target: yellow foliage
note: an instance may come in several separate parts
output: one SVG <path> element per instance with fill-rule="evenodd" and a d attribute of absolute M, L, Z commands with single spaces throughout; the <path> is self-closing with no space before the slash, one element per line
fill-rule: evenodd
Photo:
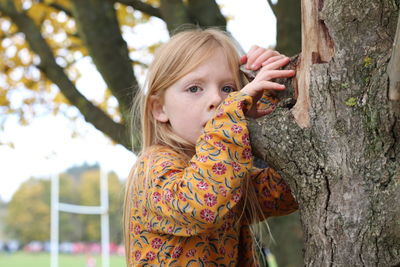
<path fill-rule="evenodd" d="M 100 102 L 99 107 L 103 110 L 107 112 L 108 104 L 109 103 L 107 103 L 109 99 L 112 95 L 111 91 L 107 88 L 104 93 L 104 97 L 102 101 Z"/>
<path fill-rule="evenodd" d="M 158 7 L 160 6 L 160 0 L 144 0 L 146 1 L 142 1 L 153 6 Z"/>
<path fill-rule="evenodd" d="M 14 3 L 17 10 L 18 11 L 20 12 L 23 11 L 23 2 L 26 2 L 23 0 L 14 0 Z"/>
<path fill-rule="evenodd" d="M 35 103 L 35 99 L 33 98 L 25 98 L 23 101 L 23 103 L 27 105 L 31 105 L 31 104 Z"/>
<path fill-rule="evenodd" d="M 43 83 L 42 81 L 32 80 L 33 79 L 23 77 L 21 81 L 24 84 L 25 88 L 26 88 L 32 91 L 39 92 L 42 87 L 43 89 Z"/>
<path fill-rule="evenodd" d="M 54 98 L 53 97 L 53 102 L 60 104 L 64 103 L 66 104 L 70 103 L 68 101 L 61 92 L 58 92 Z"/>
<path fill-rule="evenodd" d="M 156 49 L 162 45 L 162 44 L 163 43 L 160 42 L 156 43 L 148 47 L 147 49 L 149 53 L 154 54 Z"/>
<path fill-rule="evenodd" d="M 60 105 L 58 104 L 56 104 L 53 106 L 52 113 L 54 116 L 57 115 L 60 110 Z"/>
<path fill-rule="evenodd" d="M 54 4 L 52 3 L 60 5 L 68 9 L 71 8 L 71 4 L 69 0 L 45 0 L 44 3 L 47 4 Z"/>
<path fill-rule="evenodd" d="M 118 20 L 121 25 L 130 26 L 128 27 L 133 27 L 137 24 L 136 19 L 133 13 L 130 8 L 129 10 L 125 5 L 118 5 L 116 11 Z"/>
<path fill-rule="evenodd" d="M 36 3 L 32 5 L 27 12 L 28 16 L 32 18 L 32 19 L 37 25 L 41 25 L 44 19 L 47 15 L 49 11 L 48 6 L 40 3 Z"/>
<path fill-rule="evenodd" d="M 0 106 L 4 108 L 4 114 L 15 114 L 19 116 L 21 124 L 26 125 L 33 118 L 36 104 L 42 104 L 56 114 L 64 104 L 70 105 L 69 101 L 60 92 L 54 93 L 58 89 L 54 85 L 36 65 L 40 63 L 39 57 L 31 49 L 25 37 L 11 20 L 11 19 L 0 13 L 0 71 L 2 84 L 0 90 Z M 72 9 L 71 0 L 12 0 L 18 11 L 26 13 L 41 32 L 43 37 L 54 53 L 65 65 L 64 70 L 70 80 L 74 83 L 82 76 L 75 63 L 82 58 L 89 55 L 88 50 L 78 34 L 75 19 L 69 16 L 58 9 L 49 4 L 58 4 L 68 10 Z M 117 17 L 120 25 L 132 28 L 141 23 L 148 21 L 151 17 L 122 4 L 115 5 Z M 122 121 L 118 106 L 112 98 L 112 92 L 107 89 L 99 106 L 116 121 Z M 29 90 L 27 95 L 22 95 L 21 106 L 15 107 L 7 97 L 8 92 L 18 91 L 22 88 Z M 144 0 L 142 1 L 155 7 L 160 7 L 160 0 Z M 149 53 L 153 53 L 160 44 L 158 43 L 148 47 Z M 132 51 L 136 48 L 128 44 Z"/>
<path fill-rule="evenodd" d="M 1 89 L 0 92 L 0 106 L 5 107 L 10 105 L 10 103 L 7 97 L 7 92 L 3 89 Z"/>
<path fill-rule="evenodd" d="M 145 13 L 141 13 L 141 16 L 139 22 L 141 23 L 145 23 L 149 21 L 151 17 L 151 16 Z"/>
<path fill-rule="evenodd" d="M 29 122 L 25 116 L 20 116 L 19 121 L 19 122 L 22 126 L 26 126 L 30 123 Z"/>
<path fill-rule="evenodd" d="M 79 52 L 83 55 L 81 56 L 87 56 L 88 54 L 87 48 L 84 45 L 81 39 L 73 35 L 70 35 L 66 43 L 68 46 L 68 50 L 69 50 L 72 52 L 70 53 Z"/>
<path fill-rule="evenodd" d="M 50 92 L 52 91 L 52 87 L 53 83 L 50 81 L 46 79 L 44 79 L 44 81 L 43 88 L 45 92 Z M 43 76 L 42 74 L 41 76 Z"/>

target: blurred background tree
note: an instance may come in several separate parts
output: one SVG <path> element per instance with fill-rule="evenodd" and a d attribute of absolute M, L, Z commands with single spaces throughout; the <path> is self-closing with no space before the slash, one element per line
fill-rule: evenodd
<path fill-rule="evenodd" d="M 46 179 L 32 178 L 23 183 L 13 196 L 8 205 L 8 211 L 5 217 L 7 234 L 11 238 L 19 240 L 22 244 L 26 244 L 33 240 L 38 241 L 50 241 L 50 181 Z M 92 206 L 97 206 L 100 204 L 99 175 L 99 170 L 97 165 L 92 166 L 85 165 L 78 167 L 74 167 L 66 171 L 66 173 L 60 175 L 60 201 L 65 203 Z M 72 242 L 100 242 L 100 216 L 96 215 L 81 215 L 60 212 L 60 238 L 61 242 L 65 241 Z M 121 225 L 123 194 L 123 184 L 114 173 L 108 173 L 109 193 L 110 237 L 110 241 L 118 244 L 122 243 L 122 229 Z"/>
<path fill-rule="evenodd" d="M 73 120 L 80 116 L 115 142 L 123 145 L 128 149 L 132 148 L 128 134 L 128 113 L 135 91 L 139 88 L 138 77 L 147 67 L 147 62 L 143 60 L 144 55 L 153 53 L 159 42 L 140 49 L 135 46 L 135 40 L 128 41 L 123 36 L 139 25 L 155 17 L 165 22 L 170 34 L 184 28 L 181 26 L 191 24 L 203 27 L 219 27 L 226 30 L 227 19 L 222 15 L 220 8 L 215 0 L 106 0 L 83 1 L 79 0 L 1 0 L 0 5 L 0 86 L 0 105 L 2 112 L 7 116 L 18 116 L 20 123 L 25 126 L 39 113 L 63 114 Z M 22 220 L 32 221 L 35 216 L 48 216 L 49 186 L 45 181 L 32 179 L 19 189 L 10 204 L 9 218 L 16 218 L 19 213 L 25 214 L 16 221 L 11 221 L 16 234 L 24 236 L 25 240 L 32 238 L 39 240 L 48 239 L 48 228 L 49 218 L 46 217 L 42 232 L 38 229 L 29 233 L 29 229 L 24 229 Z M 292 0 L 268 1 L 277 19 L 277 50 L 291 57 L 300 51 L 300 1 Z M 302 266 L 301 253 L 301 229 L 297 213 L 289 216 L 272 220 L 270 224 L 277 243 L 272 249 L 282 266 Z M 98 181 L 95 170 L 90 170 L 80 178 L 78 183 L 67 174 L 61 178 L 61 200 L 69 203 L 80 202 L 84 205 L 98 205 Z M 61 236 L 76 239 L 93 240 L 98 239 L 99 222 L 96 217 L 67 214 L 60 214 Z M 83 59 L 89 59 L 103 78 L 107 88 L 104 92 L 101 88 L 84 88 L 96 94 L 96 98 L 90 98 L 77 88 L 77 83 L 83 74 L 77 63 Z M 110 208 L 114 213 L 110 217 L 112 226 L 118 224 L 120 204 L 116 200 L 120 195 L 117 179 L 110 175 Z M 112 228 L 111 237 L 117 241 L 121 239 L 120 232 Z M 67 112 L 65 107 L 74 106 L 80 113 Z M 25 201 L 38 204 L 30 209 L 24 206 Z M 136 139 L 132 147 L 137 149 L 140 144 Z M 29 193 L 24 188 L 35 188 L 34 192 Z M 263 32 L 253 32 L 259 35 Z M 82 185 L 78 191 L 77 185 Z M 33 214 L 27 215 L 28 210 Z M 79 199 L 75 196 L 79 192 Z"/>
<path fill-rule="evenodd" d="M 14 237 L 18 237 L 18 240 L 23 243 L 26 243 L 32 240 L 43 241 L 49 240 L 50 212 L 49 199 L 50 195 L 49 186 L 48 187 L 49 181 L 36 179 L 31 178 L 31 179 L 23 183 L 17 192 L 13 196 L 8 208 L 8 212 L 6 220 L 8 226 L 6 228 L 11 232 Z"/>

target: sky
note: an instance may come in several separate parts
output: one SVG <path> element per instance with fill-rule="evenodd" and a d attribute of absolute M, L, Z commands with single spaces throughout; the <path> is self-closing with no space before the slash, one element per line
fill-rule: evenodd
<path fill-rule="evenodd" d="M 126 178 L 135 159 L 135 155 L 120 145 L 116 145 L 82 118 L 73 123 L 68 119 L 60 115 L 35 118 L 29 126 L 21 127 L 15 118 L 7 118 L 4 130 L 0 136 L 2 142 L 12 141 L 14 148 L 8 146 L 0 145 L 0 199 L 8 202 L 21 183 L 32 177 L 43 178 L 49 178 L 53 175 L 60 173 L 73 166 L 78 166 L 85 163 L 92 164 L 99 163 L 101 168 L 106 171 L 114 171 L 122 180 Z M 264 47 L 275 46 L 276 26 L 276 21 L 270 9 L 266 0 L 216 0 L 222 7 L 222 13 L 230 18 L 227 28 L 241 45 L 245 52 L 254 44 Z M 148 25 L 135 29 L 134 33 L 124 36 L 127 41 L 139 35 L 144 45 L 160 39 L 164 41 L 168 39 L 165 23 L 158 19 L 152 19 Z M 82 78 L 77 85 L 78 89 L 91 99 L 96 98 L 96 91 L 86 89 L 96 87 L 105 87 L 104 81 L 87 59 L 81 61 L 80 66 L 84 71 Z M 80 136 L 72 138 L 72 131 L 79 129 Z"/>

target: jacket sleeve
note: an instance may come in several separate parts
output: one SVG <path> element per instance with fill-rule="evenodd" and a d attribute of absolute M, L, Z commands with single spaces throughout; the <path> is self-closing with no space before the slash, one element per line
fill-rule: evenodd
<path fill-rule="evenodd" d="M 149 180 L 145 189 L 146 201 L 146 221 L 151 223 L 151 228 L 160 232 L 172 233 L 176 235 L 191 235 L 206 231 L 210 231 L 220 227 L 223 222 L 222 218 L 228 214 L 239 202 L 242 196 L 241 184 L 252 168 L 252 156 L 246 119 L 244 114 L 251 104 L 252 98 L 240 92 L 232 92 L 218 108 L 214 117 L 206 125 L 203 133 L 199 138 L 196 145 L 196 153 L 187 165 L 179 154 L 165 147 L 150 157 L 152 161 L 147 163 L 149 167 L 148 176 Z"/>
<path fill-rule="evenodd" d="M 250 216 L 246 216 L 246 220 L 244 220 L 244 224 L 255 223 L 272 216 L 281 216 L 289 214 L 297 210 L 298 208 L 298 204 L 293 195 L 289 186 L 275 170 L 269 167 L 264 169 L 253 168 L 250 172 L 251 185 L 254 187 L 255 191 L 262 213 L 257 215 L 254 219 Z M 248 222 L 248 218 L 252 218 L 252 221 Z"/>
<path fill-rule="evenodd" d="M 279 98 L 272 92 L 268 90 L 265 90 L 263 93 L 262 97 L 259 99 L 256 105 L 257 105 L 257 109 L 263 110 L 264 109 L 274 109 L 279 101 Z"/>

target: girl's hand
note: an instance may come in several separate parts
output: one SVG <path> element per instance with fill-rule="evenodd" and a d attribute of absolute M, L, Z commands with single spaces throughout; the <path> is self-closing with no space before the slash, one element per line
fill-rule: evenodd
<path fill-rule="evenodd" d="M 285 85 L 277 83 L 272 81 L 273 79 L 282 78 L 287 78 L 292 77 L 296 74 L 294 70 L 281 70 L 281 68 L 288 64 L 290 60 L 288 57 L 281 55 L 275 51 L 273 51 L 279 55 L 270 56 L 267 60 L 265 55 L 267 55 L 269 50 L 264 50 L 264 53 L 258 56 L 257 59 L 251 64 L 261 64 L 262 68 L 253 80 L 244 87 L 243 87 L 241 91 L 246 94 L 253 97 L 253 104 L 250 110 L 249 109 L 245 115 L 253 118 L 257 118 L 271 113 L 273 109 L 261 110 L 257 110 L 257 104 L 258 100 L 262 97 L 264 90 L 285 90 Z"/>
<path fill-rule="evenodd" d="M 254 45 L 253 45 L 247 54 L 247 55 L 241 57 L 240 62 L 242 64 L 246 64 L 246 68 L 250 70 L 257 70 L 261 67 L 273 62 L 285 56 L 282 55 L 278 52 L 273 50 L 267 49 Z"/>

